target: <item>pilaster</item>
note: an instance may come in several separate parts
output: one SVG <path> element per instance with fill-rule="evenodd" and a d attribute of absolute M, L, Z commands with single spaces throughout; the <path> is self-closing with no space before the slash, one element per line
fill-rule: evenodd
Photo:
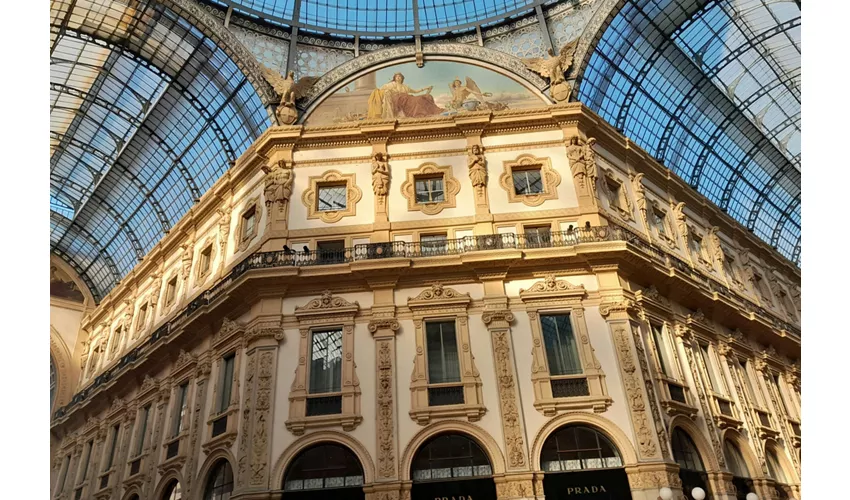
<path fill-rule="evenodd" d="M 736 489 L 732 482 L 732 473 L 721 471 L 707 472 L 711 498 L 717 500 L 736 500 Z"/>
<path fill-rule="evenodd" d="M 670 488 L 674 494 L 673 498 L 679 498 L 682 493 L 682 484 L 678 474 L 680 468 L 676 465 L 666 462 L 652 462 L 625 467 L 632 495 L 632 500 L 658 500 L 660 489 L 664 487 Z"/>
<path fill-rule="evenodd" d="M 195 390 L 194 405 L 191 424 L 188 457 L 184 472 L 184 496 L 191 499 L 194 487 L 193 480 L 197 471 L 196 457 L 199 457 L 200 449 L 201 434 L 206 428 L 204 416 L 206 405 L 208 381 L 211 370 L 211 363 L 208 352 L 199 357 L 195 375 Z"/>
<path fill-rule="evenodd" d="M 397 406 L 396 387 L 393 382 L 396 378 L 396 370 L 394 361 L 396 356 L 395 335 L 399 328 L 399 322 L 393 317 L 385 315 L 391 311 L 384 311 L 384 315 L 377 317 L 371 320 L 368 327 L 376 342 L 376 373 L 377 381 L 376 406 L 377 424 L 376 432 L 377 466 L 376 473 L 378 482 L 393 481 L 397 479 L 398 471 L 397 463 L 398 449 L 396 424 Z"/>
<path fill-rule="evenodd" d="M 536 498 L 534 484 L 535 474 L 530 472 L 525 473 L 508 473 L 502 476 L 496 477 L 494 479 L 496 486 L 497 500 L 532 500 Z M 537 494 L 542 497 L 543 493 L 541 480 L 541 486 Z"/>

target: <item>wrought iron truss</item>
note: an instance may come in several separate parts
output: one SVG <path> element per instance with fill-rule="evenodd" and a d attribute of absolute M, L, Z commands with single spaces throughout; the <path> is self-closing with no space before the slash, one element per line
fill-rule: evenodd
<path fill-rule="evenodd" d="M 800 4 L 791 0 L 624 0 L 611 17 L 577 79 L 579 99 L 745 226 L 792 261 L 799 265 L 800 249 Z"/>
<path fill-rule="evenodd" d="M 143 0 L 130 2 L 53 0 L 51 12 L 51 190 L 51 252 L 63 257 L 82 277 L 98 301 L 136 265 L 270 123 L 269 114 L 247 76 L 210 35 L 163 3 Z"/>

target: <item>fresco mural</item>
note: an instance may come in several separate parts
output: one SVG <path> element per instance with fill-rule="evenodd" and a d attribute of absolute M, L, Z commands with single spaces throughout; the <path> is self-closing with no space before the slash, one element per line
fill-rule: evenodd
<path fill-rule="evenodd" d="M 84 295 L 79 289 L 77 285 L 69 275 L 55 266 L 50 265 L 50 295 L 64 299 L 82 303 L 84 300 Z"/>
<path fill-rule="evenodd" d="M 473 65 L 450 61 L 430 61 L 421 69 L 413 62 L 397 64 L 370 72 L 336 91 L 318 106 L 306 119 L 305 125 L 323 125 L 354 122 L 369 119 L 391 119 L 420 118 L 461 113 L 482 110 L 499 110 L 541 106 L 545 104 L 540 98 L 515 80 L 489 69 Z"/>

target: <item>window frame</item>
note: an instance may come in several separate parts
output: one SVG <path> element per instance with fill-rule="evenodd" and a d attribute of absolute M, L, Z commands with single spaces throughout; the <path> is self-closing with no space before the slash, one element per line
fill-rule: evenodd
<path fill-rule="evenodd" d="M 246 250 L 259 235 L 259 229 L 263 212 L 261 208 L 259 196 L 255 196 L 247 201 L 239 213 L 235 234 L 238 242 L 236 251 L 239 252 Z M 253 211 L 254 223 L 250 228 L 246 228 L 246 216 Z"/>
<path fill-rule="evenodd" d="M 173 366 L 169 377 L 172 394 L 169 405 L 168 430 L 162 446 L 162 457 L 160 463 L 182 463 L 188 455 L 188 439 L 192 425 L 191 419 L 197 391 L 197 357 L 182 350 Z M 181 417 L 180 413 L 178 392 L 184 384 L 186 388 L 185 401 L 186 414 Z M 177 453 L 170 458 L 167 457 L 169 447 L 177 441 Z M 179 418 L 182 422 L 175 433 L 175 424 Z"/>
<path fill-rule="evenodd" d="M 443 232 L 441 233 L 420 233 L 418 238 L 419 242 L 420 252 L 421 256 L 437 256 L 446 255 L 448 252 L 448 232 Z M 426 238 L 442 238 L 442 245 L 438 242 L 431 243 L 422 240 Z"/>
<path fill-rule="evenodd" d="M 362 198 L 363 193 L 356 181 L 356 174 L 352 172 L 345 174 L 337 170 L 328 170 L 317 176 L 311 176 L 308 180 L 308 188 L 302 193 L 302 202 L 307 211 L 307 219 L 317 219 L 329 224 L 335 223 L 346 217 L 356 217 L 357 204 Z M 346 202 L 344 208 L 333 210 L 321 210 L 319 206 L 321 189 L 331 187 L 345 187 Z"/>
<path fill-rule="evenodd" d="M 536 207 L 548 200 L 558 200 L 558 188 L 561 183 L 561 174 L 553 168 L 550 157 L 537 157 L 531 154 L 521 154 L 516 159 L 503 161 L 503 170 L 499 177 L 499 185 L 507 194 L 508 203 L 522 203 L 527 206 Z M 539 170 L 541 179 L 541 191 L 536 193 L 528 193 L 518 194 L 514 182 L 514 173 L 532 169 Z"/>
<path fill-rule="evenodd" d="M 414 169 L 407 169 L 405 179 L 401 186 L 402 197 L 406 198 L 408 211 L 419 211 L 427 215 L 437 215 L 445 209 L 456 207 L 456 196 L 461 187 L 459 182 L 453 175 L 451 165 L 438 165 L 432 162 L 427 162 Z M 417 202 L 416 187 L 417 180 L 442 176 L 444 197 L 443 201 Z"/>
<path fill-rule="evenodd" d="M 215 361 L 214 379 L 215 383 L 212 396 L 212 406 L 208 415 L 206 441 L 202 447 L 209 450 L 216 446 L 229 446 L 234 442 L 237 435 L 238 414 L 240 410 L 240 392 L 241 366 L 245 352 L 243 339 L 246 327 L 225 317 L 212 342 L 212 357 Z M 229 397 L 226 402 L 223 396 L 225 375 L 225 358 L 233 357 L 232 374 Z M 214 436 L 213 434 L 218 424 L 222 419 L 226 419 L 223 431 Z"/>
<path fill-rule="evenodd" d="M 412 314 L 415 332 L 414 337 L 416 348 L 413 373 L 410 386 L 411 402 L 410 417 L 420 425 L 426 425 L 435 418 L 454 417 L 462 417 L 471 422 L 479 421 L 486 411 L 483 401 L 482 383 L 472 355 L 468 309 L 472 299 L 468 293 L 461 293 L 451 288 L 444 287 L 440 284 L 435 284 L 419 292 L 417 296 L 408 298 L 407 305 Z M 428 371 L 426 328 L 426 322 L 442 322 L 455 322 L 455 337 L 459 352 L 458 359 L 460 374 L 460 381 L 447 384 L 430 383 Z M 430 406 L 429 389 L 461 386 L 463 391 L 463 403 Z"/>
<path fill-rule="evenodd" d="M 627 187 L 627 182 L 621 179 L 615 174 L 613 170 L 606 168 L 602 168 L 602 186 L 607 196 L 608 210 L 616 216 L 627 222 L 634 222 L 633 205 L 631 201 Z"/>
<path fill-rule="evenodd" d="M 165 286 L 164 295 L 164 307 L 167 308 L 171 307 L 176 302 L 177 290 L 177 285 L 178 277 L 176 273 L 173 273 L 166 282 Z"/>
<path fill-rule="evenodd" d="M 604 373 L 594 351 L 585 318 L 585 301 L 588 295 L 583 285 L 574 285 L 568 281 L 549 274 L 541 281 L 534 283 L 528 290 L 520 289 L 519 293 L 520 301 L 524 304 L 529 320 L 533 344 L 532 355 L 532 366 L 539 367 L 531 373 L 534 392 L 533 406 L 545 416 L 553 416 L 567 411 L 582 410 L 604 411 L 614 402 L 608 394 Z M 573 332 L 577 340 L 579 358 L 583 373 L 579 375 L 563 376 L 552 376 L 547 358 L 540 316 L 549 314 L 569 314 Z M 576 379 L 585 378 L 588 396 L 554 397 L 551 381 L 569 378 Z"/>
<path fill-rule="evenodd" d="M 360 408 L 361 389 L 355 368 L 355 324 L 354 319 L 359 310 L 359 302 L 348 302 L 344 297 L 334 296 L 330 290 L 325 290 L 319 298 L 314 298 L 302 306 L 296 306 L 294 313 L 299 325 L 300 339 L 298 349 L 299 354 L 294 381 L 290 388 L 289 397 L 289 416 L 285 423 L 286 428 L 295 435 L 303 435 L 306 429 L 314 428 L 341 427 L 345 431 L 353 431 L 363 420 Z M 312 346 L 313 332 L 325 331 L 339 327 L 342 331 L 342 357 L 340 406 L 342 412 L 333 414 L 307 415 L 308 398 L 325 397 L 326 393 L 319 396 L 309 395 L 309 369 L 308 362 Z"/>

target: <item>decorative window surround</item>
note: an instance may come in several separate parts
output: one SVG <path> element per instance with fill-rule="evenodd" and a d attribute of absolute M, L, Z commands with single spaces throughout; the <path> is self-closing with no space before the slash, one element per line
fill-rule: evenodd
<path fill-rule="evenodd" d="M 710 272 L 714 271 L 713 265 L 708 255 L 708 250 L 706 246 L 708 242 L 704 235 L 697 230 L 694 226 L 689 226 L 689 241 L 692 246 L 688 249 L 688 253 L 690 254 L 693 261 L 701 265 Z M 694 250 L 693 246 L 698 246 L 698 251 Z"/>
<path fill-rule="evenodd" d="M 406 179 L 401 185 L 401 193 L 403 197 L 407 199 L 408 207 L 408 211 L 420 211 L 425 214 L 430 215 L 435 215 L 440 213 L 443 209 L 456 207 L 456 196 L 460 189 L 460 184 L 457 179 L 453 177 L 451 165 L 439 166 L 434 163 L 430 162 L 422 164 L 419 168 L 406 170 Z M 444 194 L 444 200 L 440 201 L 424 203 L 417 203 L 416 199 L 415 182 L 417 178 L 428 177 L 438 177 L 443 176 Z"/>
<path fill-rule="evenodd" d="M 250 199 L 244 206 L 239 215 L 236 229 L 237 251 L 240 252 L 246 249 L 259 234 L 259 227 L 262 211 L 260 203 L 260 199 L 258 196 Z M 245 220 L 245 216 L 252 208 L 254 211 L 254 221 L 253 228 L 245 234 L 243 231 L 243 225 Z"/>
<path fill-rule="evenodd" d="M 244 326 L 225 318 L 221 327 L 214 337 L 211 345 L 213 358 L 216 362 L 216 380 L 213 390 L 213 404 L 207 424 L 208 428 L 207 441 L 201 446 L 207 454 L 218 447 L 229 448 L 233 443 L 237 435 L 237 423 L 240 403 L 239 396 L 240 365 L 243 347 Z M 220 411 L 216 404 L 224 385 L 224 358 L 232 354 L 234 356 L 233 367 L 233 378 L 228 406 Z M 213 438 L 213 426 L 220 425 L 221 419 L 226 419 L 225 430 Z"/>
<path fill-rule="evenodd" d="M 445 288 L 440 284 L 435 284 L 414 297 L 408 298 L 407 304 L 414 316 L 416 353 L 410 387 L 411 395 L 411 404 L 410 417 L 420 425 L 426 425 L 436 418 L 455 417 L 465 417 L 471 422 L 478 421 L 487 411 L 483 403 L 482 384 L 470 347 L 470 337 L 468 323 L 468 307 L 472 300 L 468 293 L 462 294 L 451 288 Z M 464 403 L 455 405 L 429 406 L 429 388 L 425 320 L 438 320 L 455 321 L 461 379 L 458 385 L 463 386 Z"/>
<path fill-rule="evenodd" d="M 545 416 L 552 416 L 565 411 L 592 409 L 596 413 L 604 412 L 613 402 L 607 391 L 604 373 L 591 345 L 584 314 L 583 301 L 586 297 L 586 291 L 583 285 L 576 286 L 564 280 L 558 280 L 550 274 L 527 290 L 520 289 L 519 295 L 529 316 L 533 343 L 532 356 L 532 380 L 534 391 L 534 407 Z M 540 321 L 540 314 L 569 314 L 571 324 L 578 346 L 578 352 L 582 369 L 582 374 L 554 378 L 550 373 Z M 552 388 L 552 381 L 559 379 L 585 379 L 587 384 L 588 395 L 582 396 L 554 398 Z"/>
<path fill-rule="evenodd" d="M 653 200 L 650 203 L 650 209 L 647 215 L 650 221 L 650 225 L 652 229 L 652 235 L 658 240 L 663 242 L 670 248 L 678 248 L 670 219 L 670 213 L 657 202 Z M 655 221 L 656 217 L 661 217 L 663 228 L 663 232 L 659 231 Z"/>
<path fill-rule="evenodd" d="M 606 168 L 602 168 L 603 179 L 602 180 L 602 186 L 607 196 L 609 211 L 618 216 L 625 221 L 634 221 L 633 208 L 624 183 L 616 177 L 612 171 Z"/>
<path fill-rule="evenodd" d="M 309 188 L 302 194 L 302 201 L 307 209 L 307 219 L 319 219 L 326 223 L 335 223 L 343 218 L 356 215 L 356 205 L 362 197 L 362 190 L 357 186 L 355 173 L 344 174 L 336 170 L 329 170 L 318 176 L 309 177 Z M 344 185 L 346 189 L 346 206 L 344 210 L 324 211 L 317 210 L 319 187 L 329 185 Z"/>
<path fill-rule="evenodd" d="M 503 171 L 499 178 L 499 184 L 507 193 L 509 203 L 521 203 L 531 207 L 539 206 L 547 200 L 553 200 L 558 199 L 557 187 L 561 184 L 561 175 L 553 169 L 549 158 L 539 158 L 529 154 L 522 154 L 514 160 L 503 162 Z M 516 194 L 513 178 L 513 172 L 532 168 L 539 169 L 543 186 L 543 192 L 532 194 Z"/>
<path fill-rule="evenodd" d="M 110 448 L 110 440 L 115 439 L 114 453 L 112 457 L 112 463 L 110 467 L 105 470 L 100 470 L 97 480 L 95 489 L 98 490 L 98 497 L 103 496 L 110 496 L 116 485 L 120 483 L 120 478 L 117 476 L 113 477 L 120 468 L 121 458 L 121 451 L 124 444 L 122 441 L 122 435 L 126 436 L 125 427 L 127 426 L 124 413 L 126 409 L 123 400 L 119 399 L 115 399 L 104 418 L 103 427 L 106 431 L 105 436 L 107 440 L 104 445 L 101 456 L 101 463 L 105 464 L 108 459 L 108 455 L 113 452 Z M 118 433 L 113 437 L 112 433 L 115 426 L 118 426 Z M 101 465 L 98 469 L 104 469 Z M 103 488 L 99 486 L 106 484 Z"/>
<path fill-rule="evenodd" d="M 363 421 L 360 407 L 361 392 L 354 359 L 354 319 L 359 310 L 359 302 L 351 303 L 341 297 L 334 297 L 330 290 L 325 290 L 321 297 L 309 301 L 306 305 L 295 307 L 295 315 L 299 323 L 300 334 L 298 363 L 289 395 L 289 418 L 285 423 L 287 429 L 295 435 L 301 435 L 309 428 L 341 426 L 344 431 L 352 431 Z M 343 357 L 341 393 L 341 413 L 328 415 L 307 416 L 307 409 L 309 370 L 308 361 L 313 330 L 322 330 L 341 326 L 343 331 L 342 345 Z M 322 397 L 336 395 L 323 393 Z"/>
<path fill-rule="evenodd" d="M 160 383 L 146 374 L 134 400 L 135 422 L 129 444 L 130 448 L 128 456 L 126 478 L 123 485 L 143 484 L 149 479 L 148 470 L 150 460 L 152 460 L 151 451 L 155 449 L 155 424 L 157 420 L 157 400 L 159 396 Z M 141 415 L 147 405 L 150 409 L 147 418 L 147 423 L 143 422 Z M 136 453 L 136 447 L 139 439 L 143 439 L 141 453 Z M 139 435 L 144 429 L 144 435 Z"/>
<path fill-rule="evenodd" d="M 194 404 L 194 393 L 193 388 L 195 380 L 195 371 L 197 364 L 197 358 L 190 353 L 181 350 L 169 376 L 170 385 L 175 394 L 183 384 L 187 384 L 186 405 L 189 410 L 184 417 L 184 428 L 178 435 L 171 435 L 171 424 L 176 417 L 175 413 L 181 410 L 176 407 L 180 402 L 176 395 L 171 398 L 172 403 L 168 415 L 164 442 L 162 446 L 162 457 L 158 466 L 159 473 L 163 475 L 172 470 L 180 472 L 188 456 L 189 436 L 191 416 L 191 409 Z M 172 447 L 177 447 L 177 454 L 168 458 L 168 450 Z"/>
<path fill-rule="evenodd" d="M 203 284 L 207 277 L 211 274 L 216 256 L 215 236 L 208 236 L 200 246 L 198 256 L 195 260 L 195 280 L 194 287 L 196 288 Z M 201 254 L 208 251 L 209 255 L 206 269 L 202 269 L 202 262 L 204 259 Z"/>

